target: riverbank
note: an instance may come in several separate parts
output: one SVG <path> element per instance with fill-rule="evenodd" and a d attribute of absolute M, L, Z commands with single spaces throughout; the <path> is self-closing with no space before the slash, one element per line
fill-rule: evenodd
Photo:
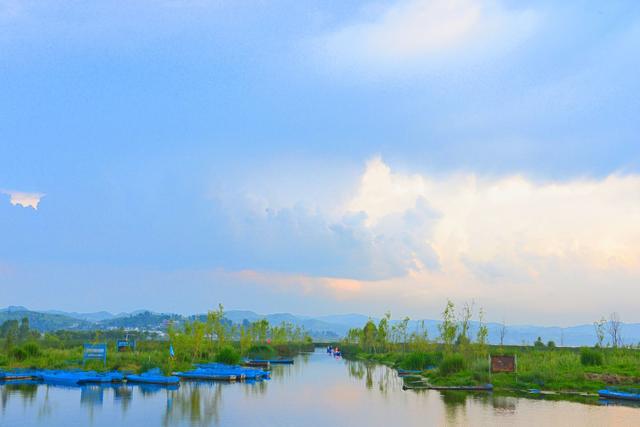
<path fill-rule="evenodd" d="M 303 351 L 313 350 L 313 346 L 308 344 L 256 345 L 241 353 L 238 344 L 233 342 L 226 345 L 218 352 L 201 353 L 198 357 L 170 357 L 169 343 L 165 341 L 146 341 L 139 342 L 135 351 L 118 352 L 112 343 L 108 344 L 106 364 L 98 360 L 90 360 L 83 364 L 83 347 L 79 345 L 73 345 L 67 348 L 56 348 L 44 347 L 33 342 L 17 347 L 21 351 L 13 351 L 10 356 L 0 353 L 0 370 L 27 369 L 88 369 L 100 372 L 113 371 L 143 372 L 153 368 L 160 368 L 166 373 L 191 369 L 194 363 L 205 363 L 215 361 L 233 364 L 239 363 L 242 357 L 262 359 L 274 359 L 291 356 Z"/>
<path fill-rule="evenodd" d="M 554 348 L 537 349 L 532 347 L 511 347 L 489 346 L 482 352 L 470 347 L 465 350 L 457 349 L 447 352 L 437 347 L 432 351 L 404 353 L 397 351 L 378 353 L 364 352 L 356 348 L 343 347 L 343 355 L 348 358 L 373 361 L 396 368 L 417 370 L 420 372 L 405 379 L 408 384 L 420 382 L 435 386 L 478 386 L 491 383 L 496 391 L 527 392 L 531 390 L 545 390 L 557 392 L 580 393 L 595 393 L 601 388 L 614 387 L 621 390 L 630 390 L 640 388 L 640 351 L 633 349 L 598 349 Z M 489 373 L 489 354 L 506 354 L 515 355 L 517 359 L 517 373 Z"/>

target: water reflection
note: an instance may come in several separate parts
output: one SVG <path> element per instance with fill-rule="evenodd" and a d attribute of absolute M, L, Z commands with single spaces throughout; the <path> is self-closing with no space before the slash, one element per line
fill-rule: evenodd
<path fill-rule="evenodd" d="M 640 418 L 640 408 L 591 399 L 589 406 L 578 403 L 552 400 L 542 396 L 532 399 L 486 393 L 442 392 L 430 390 L 402 390 L 403 381 L 392 368 L 367 362 L 336 359 L 323 353 L 297 356 L 294 365 L 274 366 L 270 380 L 257 382 L 216 383 L 206 382 L 184 382 L 178 387 L 169 388 L 155 385 L 114 385 L 75 387 L 48 386 L 29 383 L 0 385 L 0 426 L 67 426 L 72 418 L 76 424 L 97 427 L 113 427 L 121 425 L 160 425 L 167 427 L 298 425 L 312 426 L 341 425 L 371 426 L 400 424 L 404 426 L 489 424 L 530 425 L 534 419 L 537 425 L 557 425 L 561 421 L 574 425 L 599 424 L 633 425 Z"/>
<path fill-rule="evenodd" d="M 0 403 L 3 410 L 5 409 L 8 404 L 10 398 L 15 396 L 20 398 L 23 402 L 25 406 L 31 404 L 35 401 L 38 389 L 38 384 L 35 382 L 26 380 L 24 381 L 19 381 L 8 383 L 2 387 L 0 387 Z"/>
<path fill-rule="evenodd" d="M 187 383 L 178 391 L 172 391 L 168 397 L 167 408 L 162 424 L 164 426 L 170 426 L 182 424 L 184 420 L 189 420 L 190 425 L 195 426 L 200 426 L 219 425 L 219 411 L 222 400 L 222 390 L 223 384 L 217 383 L 197 383 Z"/>
<path fill-rule="evenodd" d="M 364 379 L 364 385 L 366 389 L 371 390 L 376 389 L 380 394 L 384 396 L 391 390 L 396 390 L 402 387 L 403 381 L 394 370 L 382 365 L 378 365 L 370 362 L 360 361 L 344 360 L 349 377 L 361 381 Z"/>

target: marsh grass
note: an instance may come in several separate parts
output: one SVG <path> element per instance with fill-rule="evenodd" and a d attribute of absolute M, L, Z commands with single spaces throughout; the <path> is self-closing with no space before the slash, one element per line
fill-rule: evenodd
<path fill-rule="evenodd" d="M 458 353 L 454 347 L 450 356 L 444 357 L 435 370 L 426 370 L 422 373 L 433 385 L 476 385 L 492 383 L 496 389 L 517 389 L 521 390 L 534 389 L 595 392 L 599 389 L 612 386 L 622 390 L 640 388 L 640 350 L 620 348 L 589 349 L 602 355 L 602 365 L 584 365 L 581 360 L 582 350 L 578 348 L 550 348 L 538 349 L 533 347 L 517 346 L 502 347 L 498 346 L 487 346 L 486 352 L 468 347 Z M 420 365 L 422 360 L 437 354 L 437 349 L 435 353 L 411 353 L 405 356 L 400 352 L 378 354 L 364 353 L 347 353 L 348 357 L 370 360 L 405 369 Z M 489 373 L 489 354 L 509 354 L 517 356 L 517 374 L 509 373 Z M 455 358 L 456 362 L 452 362 L 451 356 Z M 460 368 L 460 359 L 464 362 Z"/>

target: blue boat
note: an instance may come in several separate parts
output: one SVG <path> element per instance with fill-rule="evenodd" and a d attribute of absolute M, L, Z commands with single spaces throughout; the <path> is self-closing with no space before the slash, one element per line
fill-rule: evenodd
<path fill-rule="evenodd" d="M 153 369 L 148 371 L 141 374 L 135 374 L 127 375 L 126 378 L 127 381 L 133 383 L 155 384 L 160 385 L 172 385 L 179 384 L 180 378 L 176 376 L 164 376 L 158 368 Z"/>
<path fill-rule="evenodd" d="M 80 385 L 80 381 L 87 378 L 91 377 L 94 373 L 67 372 L 61 371 L 52 371 L 48 372 L 43 372 L 41 375 L 42 380 L 47 384 L 58 385 L 75 386 Z"/>
<path fill-rule="evenodd" d="M 82 380 L 81 378 L 80 383 L 108 383 L 121 382 L 124 380 L 124 376 L 122 373 L 115 371 L 110 372 L 102 373 L 93 373 L 90 375 L 86 375 Z"/>
<path fill-rule="evenodd" d="M 181 378 L 207 380 L 239 380 L 250 379 L 254 380 L 267 378 L 269 375 L 268 371 L 243 367 L 236 365 L 229 365 L 218 363 L 209 363 L 207 364 L 198 364 L 196 369 L 191 371 L 175 374 Z"/>
<path fill-rule="evenodd" d="M 640 401 L 640 393 L 634 393 L 619 391 L 603 389 L 598 391 L 598 394 L 601 399 L 616 399 L 621 400 Z"/>

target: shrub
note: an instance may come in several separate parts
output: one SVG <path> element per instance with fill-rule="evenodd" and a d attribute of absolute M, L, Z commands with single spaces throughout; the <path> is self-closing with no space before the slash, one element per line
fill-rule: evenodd
<path fill-rule="evenodd" d="M 431 366 L 435 366 L 439 363 L 442 358 L 441 354 L 433 353 L 414 352 L 405 356 L 400 362 L 400 367 L 404 369 L 417 370 L 422 370 Z"/>
<path fill-rule="evenodd" d="M 10 354 L 12 358 L 18 361 L 23 361 L 27 358 L 27 354 L 22 348 L 16 347 L 11 350 Z"/>
<path fill-rule="evenodd" d="M 250 347 L 247 353 L 249 357 L 253 358 L 262 359 L 271 359 L 276 357 L 278 353 L 274 348 L 268 345 L 255 345 Z"/>
<path fill-rule="evenodd" d="M 28 357 L 36 357 L 40 356 L 41 352 L 39 347 L 37 343 L 33 342 L 29 342 L 29 343 L 24 344 L 22 348 Z"/>
<path fill-rule="evenodd" d="M 439 367 L 440 374 L 447 375 L 462 371 L 465 367 L 465 362 L 463 356 L 458 354 L 454 354 L 444 358 Z"/>
<path fill-rule="evenodd" d="M 580 358 L 581 364 L 585 366 L 601 366 L 603 363 L 603 357 L 602 353 L 594 349 L 586 348 L 581 348 Z"/>
<path fill-rule="evenodd" d="M 216 362 L 221 363 L 229 364 L 230 365 L 234 365 L 238 364 L 240 360 L 240 356 L 238 352 L 231 346 L 227 345 L 222 348 L 218 353 L 215 358 Z"/>

